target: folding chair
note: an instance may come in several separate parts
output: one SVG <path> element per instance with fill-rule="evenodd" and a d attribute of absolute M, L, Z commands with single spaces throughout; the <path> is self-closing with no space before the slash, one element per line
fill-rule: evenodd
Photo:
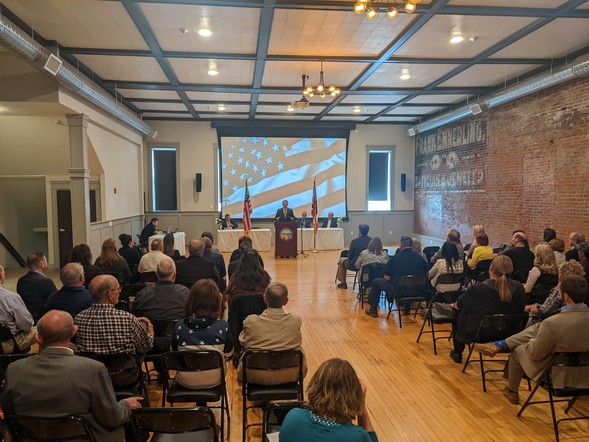
<path fill-rule="evenodd" d="M 151 379 L 150 372 L 156 370 L 156 365 L 162 366 L 162 355 L 169 351 L 172 340 L 172 335 L 174 331 L 177 320 L 169 320 L 165 321 L 151 321 L 154 329 L 154 339 L 161 340 L 169 337 L 169 341 L 166 350 L 162 350 L 153 348 L 146 353 L 144 359 L 144 367 L 148 384 L 151 383 Z M 150 361 L 154 366 L 154 368 L 150 370 L 146 364 Z M 163 346 L 160 343 L 160 348 Z"/>
<path fill-rule="evenodd" d="M 484 362 L 498 362 L 506 364 L 508 359 L 484 359 L 482 354 L 479 351 L 479 359 L 471 360 L 471 357 L 474 350 L 474 344 L 502 340 L 523 330 L 529 318 L 527 314 L 491 314 L 483 317 L 480 323 L 475 337 L 473 342 L 469 343 L 469 352 L 462 370 L 463 374 L 470 362 L 479 362 L 482 379 L 483 391 L 486 392 L 486 374 L 493 372 L 503 372 L 505 368 L 499 369 L 489 369 L 485 370 Z M 504 350 L 503 353 L 508 353 L 508 350 Z"/>
<path fill-rule="evenodd" d="M 262 442 L 268 442 L 267 434 L 276 433 L 280 431 L 280 427 L 289 411 L 295 408 L 304 408 L 305 403 L 301 401 L 292 402 L 274 403 L 265 408 L 263 412 L 263 423 Z"/>
<path fill-rule="evenodd" d="M 215 350 L 187 350 L 185 351 L 174 351 L 165 353 L 162 358 L 164 367 L 165 378 L 163 386 L 162 403 L 162 408 L 167 400 L 170 404 L 192 402 L 196 403 L 203 402 L 220 402 L 219 406 L 206 406 L 210 408 L 221 408 L 221 438 L 224 439 L 225 431 L 225 411 L 229 421 L 230 417 L 227 391 L 225 380 L 225 361 L 222 354 Z M 209 387 L 197 388 L 189 388 L 180 384 L 176 378 L 179 372 L 185 373 L 189 372 L 210 380 L 213 385 Z M 176 371 L 175 377 L 170 376 L 170 371 Z"/>
<path fill-rule="evenodd" d="M 196 407 L 194 408 L 144 408 L 134 411 L 132 418 L 132 422 L 135 428 L 147 432 L 154 433 L 151 441 L 156 442 L 164 440 L 178 442 L 215 442 L 220 441 L 214 414 L 210 409 L 202 407 Z"/>
<path fill-rule="evenodd" d="M 96 441 L 89 424 L 83 417 L 75 416 L 53 417 L 51 418 L 13 415 L 8 419 L 8 426 L 16 441 L 22 440 L 51 441 L 85 440 Z"/>
<path fill-rule="evenodd" d="M 371 288 L 372 280 L 379 278 L 383 278 L 384 274 L 385 264 L 377 263 L 373 263 L 362 266 L 360 274 L 360 279 L 358 284 L 359 288 L 358 295 L 358 299 L 361 303 L 361 308 L 364 309 L 364 297 L 366 294 L 366 290 Z"/>
<path fill-rule="evenodd" d="M 426 257 L 427 259 L 428 264 L 430 264 L 431 259 L 440 249 L 440 247 L 438 246 L 427 246 L 429 247 L 425 247 L 422 251 Z"/>
<path fill-rule="evenodd" d="M 559 424 L 564 421 L 581 420 L 589 419 L 589 415 L 585 415 L 577 417 L 569 417 L 557 419 L 554 404 L 556 402 L 568 402 L 564 411 L 565 415 L 572 408 L 578 397 L 585 396 L 589 396 L 589 388 L 581 388 L 569 387 L 555 388 L 553 384 L 553 370 L 557 370 L 578 369 L 583 368 L 589 370 L 589 352 L 560 352 L 555 354 L 550 364 L 541 376 L 516 416 L 521 417 L 522 413 L 529 405 L 546 403 L 550 404 L 552 419 L 555 436 L 555 441 L 559 442 Z M 540 386 L 548 390 L 549 399 L 542 401 L 531 401 L 531 400 Z M 568 399 L 554 399 L 556 398 L 570 398 Z"/>
<path fill-rule="evenodd" d="M 247 424 L 247 418 L 248 410 L 259 406 L 254 405 L 248 406 L 246 402 L 267 402 L 281 400 L 304 400 L 303 385 L 303 353 L 299 350 L 272 351 L 268 350 L 249 350 L 244 353 L 242 360 L 243 368 L 242 397 L 242 440 L 245 441 L 247 429 L 252 426 L 262 425 L 262 422 Z M 275 370 L 291 369 L 298 374 L 289 382 L 275 385 L 255 384 L 248 381 L 248 372 L 254 370 L 261 371 L 268 375 Z"/>
<path fill-rule="evenodd" d="M 22 354 L 30 352 L 30 347 L 25 348 L 21 349 L 18 344 L 10 328 L 5 325 L 0 324 L 0 342 L 12 341 L 13 349 L 11 354 Z M 0 345 L 0 354 L 4 354 L 2 345 Z"/>
<path fill-rule="evenodd" d="M 354 277 L 353 288 L 353 290 L 357 283 L 357 272 L 354 270 L 350 270 L 346 268 L 346 280 L 347 280 L 348 277 Z M 342 250 L 340 254 L 340 255 L 339 259 L 344 258 L 347 258 L 348 256 L 349 251 L 347 250 Z M 334 283 L 337 284 L 337 268 L 336 270 L 336 274 L 334 279 Z M 339 264 L 339 260 L 338 261 Z"/>
<path fill-rule="evenodd" d="M 389 307 L 387 317 L 388 320 L 392 311 L 396 310 L 398 313 L 399 325 L 402 329 L 401 310 L 400 304 L 419 302 L 415 312 L 414 318 L 422 302 L 427 302 L 429 299 L 429 295 L 427 289 L 428 280 L 426 275 L 405 275 L 400 278 L 393 295 L 392 300 L 387 294 L 387 300 L 389 303 Z M 393 310 L 393 303 L 397 307 Z"/>

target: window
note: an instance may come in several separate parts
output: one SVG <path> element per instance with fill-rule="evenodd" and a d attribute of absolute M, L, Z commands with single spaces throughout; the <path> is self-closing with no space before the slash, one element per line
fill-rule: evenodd
<path fill-rule="evenodd" d="M 170 211 L 177 210 L 176 165 L 176 148 L 151 148 L 151 170 L 152 186 L 151 190 L 152 204 L 152 210 L 157 211 Z"/>
<path fill-rule="evenodd" d="M 369 149 L 368 154 L 368 203 L 367 210 L 372 211 L 386 211 L 391 210 L 392 204 L 391 198 L 392 156 L 392 150 L 380 149 Z"/>

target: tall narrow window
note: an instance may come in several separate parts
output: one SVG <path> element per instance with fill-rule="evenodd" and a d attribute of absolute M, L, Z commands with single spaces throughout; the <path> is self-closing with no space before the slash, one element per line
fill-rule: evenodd
<path fill-rule="evenodd" d="M 371 150 L 368 151 L 368 205 L 367 210 L 372 211 L 386 211 L 391 210 L 392 203 L 391 198 L 392 150 Z"/>
<path fill-rule="evenodd" d="M 177 210 L 176 165 L 176 148 L 152 148 L 151 151 L 152 203 L 152 210 L 157 211 L 168 211 Z"/>

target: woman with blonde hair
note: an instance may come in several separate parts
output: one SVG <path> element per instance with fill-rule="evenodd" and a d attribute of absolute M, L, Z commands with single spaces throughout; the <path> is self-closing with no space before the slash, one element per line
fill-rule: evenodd
<path fill-rule="evenodd" d="M 529 326 L 541 321 L 557 313 L 564 303 L 564 301 L 560 289 L 560 285 L 556 285 L 549 293 L 543 304 L 531 304 L 526 306 L 525 311 L 531 315 L 527 325 Z M 580 263 L 574 260 L 570 260 L 561 265 L 559 269 L 559 283 L 565 276 L 574 275 L 585 276 L 585 272 Z"/>
<path fill-rule="evenodd" d="M 481 233 L 476 236 L 476 248 L 469 259 L 466 261 L 469 267 L 474 270 L 477 266 L 480 261 L 489 260 L 493 259 L 495 255 L 494 255 L 492 247 L 489 246 L 489 238 L 485 233 Z M 472 245 L 469 251 L 473 249 Z"/>
<path fill-rule="evenodd" d="M 96 259 L 95 264 L 97 266 L 105 273 L 115 276 L 119 281 L 119 283 L 127 283 L 131 277 L 130 269 L 125 259 L 118 253 L 115 242 L 111 237 L 103 242 L 100 256 Z"/>
<path fill-rule="evenodd" d="M 377 437 L 370 420 L 365 402 L 366 388 L 349 362 L 345 360 L 335 358 L 323 362 L 312 377 L 307 388 L 308 402 L 305 409 L 299 408 L 291 410 L 285 418 L 280 430 L 279 441 L 284 442 L 313 441 L 363 442 L 377 441 Z M 352 420 L 358 418 L 358 425 L 353 424 Z"/>
<path fill-rule="evenodd" d="M 510 314 L 523 313 L 526 301 L 522 284 L 507 278 L 513 271 L 513 265 L 511 259 L 503 254 L 493 258 L 489 271 L 490 279 L 472 286 L 463 293 L 452 307 L 459 311 L 454 317 L 454 321 L 452 325 L 454 337 L 454 349 L 450 354 L 451 359 L 457 363 L 462 363 L 462 355 L 466 344 L 473 342 L 476 335 L 480 322 L 484 316 L 491 314 Z"/>
<path fill-rule="evenodd" d="M 545 301 L 548 294 L 558 283 L 558 268 L 553 249 L 547 244 L 539 244 L 535 250 L 534 266 L 530 271 L 526 282 L 524 286 L 525 293 L 530 296 L 530 304 L 533 303 L 541 304 Z"/>
<path fill-rule="evenodd" d="M 486 234 L 485 229 L 483 225 L 474 225 L 472 228 L 472 236 L 474 239 L 469 248 L 465 250 L 465 255 L 467 258 L 471 256 L 474 252 L 476 248 L 480 245 L 477 241 L 477 236 L 481 234 Z"/>

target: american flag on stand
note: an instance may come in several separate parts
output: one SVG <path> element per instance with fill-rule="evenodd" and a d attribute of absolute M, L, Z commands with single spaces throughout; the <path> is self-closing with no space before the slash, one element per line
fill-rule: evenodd
<path fill-rule="evenodd" d="M 245 192 L 243 208 L 243 223 L 244 235 L 248 236 L 251 229 L 251 218 L 250 218 L 252 211 L 252 207 L 248 187 L 247 180 L 245 183 Z"/>
<path fill-rule="evenodd" d="M 316 183 L 316 179 L 314 178 L 313 186 L 312 203 L 311 209 L 312 223 L 314 229 L 314 233 L 316 234 L 318 230 L 318 211 L 317 202 Z"/>

